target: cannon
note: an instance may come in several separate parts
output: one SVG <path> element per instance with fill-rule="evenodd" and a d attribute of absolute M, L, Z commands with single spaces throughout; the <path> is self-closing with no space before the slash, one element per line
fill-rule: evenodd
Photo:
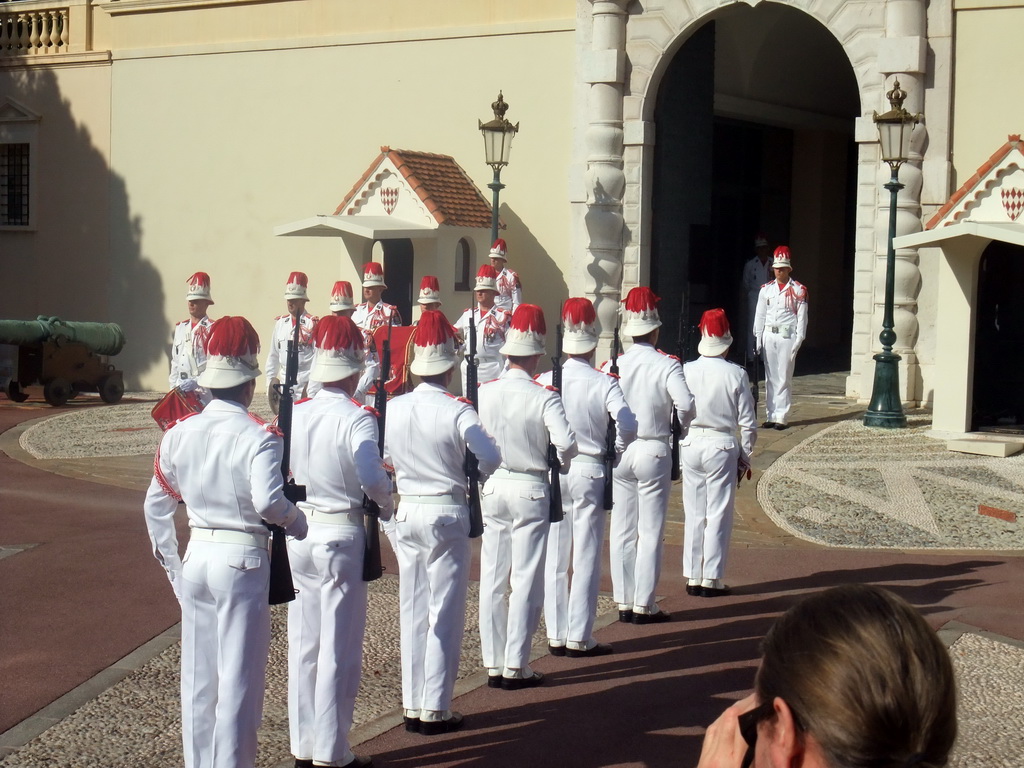
<path fill-rule="evenodd" d="M 82 391 L 96 392 L 106 404 L 119 402 L 124 393 L 123 374 L 107 361 L 107 357 L 119 353 L 125 344 L 124 331 L 115 323 L 71 322 L 55 317 L 39 316 L 35 321 L 0 320 L 0 344 L 17 347 L 17 364 L 6 386 L 7 398 L 21 403 L 28 397 L 23 388 L 35 383 L 42 384 L 45 401 L 54 406 L 61 406 Z"/>

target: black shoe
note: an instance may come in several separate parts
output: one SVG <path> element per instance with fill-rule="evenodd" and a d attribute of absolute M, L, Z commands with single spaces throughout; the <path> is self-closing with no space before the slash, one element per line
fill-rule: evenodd
<path fill-rule="evenodd" d="M 464 718 L 462 714 L 453 711 L 450 718 L 439 721 L 426 721 L 420 720 L 419 732 L 423 735 L 437 735 L 452 732 L 460 729 L 464 723 Z"/>
<path fill-rule="evenodd" d="M 761 424 L 762 429 L 763 428 L 774 428 L 776 427 L 776 423 L 771 421 L 766 421 Z"/>
<path fill-rule="evenodd" d="M 731 588 L 727 586 L 720 587 L 722 588 L 706 587 L 700 587 L 700 596 L 707 598 L 726 596 L 731 594 Z"/>
<path fill-rule="evenodd" d="M 515 678 L 501 677 L 501 687 L 505 690 L 517 690 L 525 688 L 536 687 L 542 685 L 544 680 L 544 675 L 535 671 L 531 677 L 527 678 Z"/>
<path fill-rule="evenodd" d="M 368 757 L 360 757 L 356 756 L 353 760 L 346 764 L 341 768 L 373 768 L 372 758 Z"/>
<path fill-rule="evenodd" d="M 702 596 L 702 587 L 698 584 L 687 584 L 686 589 L 686 594 L 692 596 Z"/>
<path fill-rule="evenodd" d="M 604 643 L 598 643 L 591 648 L 585 650 L 581 649 L 565 648 L 567 656 L 576 658 L 585 657 L 590 657 L 607 655 L 613 653 L 613 648 L 610 644 Z"/>
<path fill-rule="evenodd" d="M 774 429 L 777 430 L 782 431 L 787 429 L 789 425 L 778 423 L 774 425 Z"/>
<path fill-rule="evenodd" d="M 314 768 L 312 759 L 301 759 L 295 758 L 295 768 Z"/>
<path fill-rule="evenodd" d="M 633 624 L 638 625 L 644 625 L 652 623 L 663 623 L 671 620 L 671 615 L 663 610 L 659 610 L 657 613 L 653 614 L 634 613 L 633 618 Z"/>
<path fill-rule="evenodd" d="M 502 688 L 502 681 L 503 677 L 499 674 L 500 675 L 489 675 L 487 685 L 491 688 Z"/>
<path fill-rule="evenodd" d="M 548 648 L 550 655 L 555 656 L 561 657 L 566 655 L 566 646 L 557 646 L 549 644 Z"/>
<path fill-rule="evenodd" d="M 633 610 L 627 610 L 619 609 L 619 621 L 625 623 L 632 623 L 633 617 Z"/>
<path fill-rule="evenodd" d="M 420 732 L 420 726 L 421 720 L 418 718 L 412 718 L 407 716 L 403 716 L 406 731 L 416 733 Z"/>

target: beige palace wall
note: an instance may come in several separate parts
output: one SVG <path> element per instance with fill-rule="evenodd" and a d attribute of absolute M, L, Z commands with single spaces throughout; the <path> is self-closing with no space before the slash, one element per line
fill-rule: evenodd
<path fill-rule="evenodd" d="M 303 270 L 310 276 L 311 312 L 326 313 L 329 288 L 337 278 L 358 282 L 359 266 L 343 250 L 340 238 L 274 238 L 273 226 L 333 211 L 384 145 L 453 155 L 489 198 L 490 169 L 485 165 L 477 120 L 491 118 L 489 106 L 501 88 L 511 107 L 507 117 L 522 126 L 503 176 L 502 211 L 513 267 L 522 272 L 526 298 L 556 313 L 565 289 L 561 274 L 569 267 L 568 178 L 572 139 L 570 109 L 574 50 L 571 18 L 560 29 L 470 37 L 447 36 L 399 42 L 355 40 L 351 44 L 181 55 L 163 49 L 115 53 L 112 86 L 111 166 L 116 182 L 125 188 L 125 211 L 111 218 L 112 248 L 119 268 L 143 262 L 153 274 L 114 300 L 112 314 L 141 345 L 131 344 L 119 358 L 133 386 L 160 388 L 166 384 L 166 354 L 172 323 L 185 317 L 184 280 L 197 269 L 210 272 L 216 304 L 211 315 L 240 314 L 250 317 L 266 341 L 273 317 L 284 312 L 283 285 L 290 270 Z M 454 319 L 462 307 L 445 307 Z"/>

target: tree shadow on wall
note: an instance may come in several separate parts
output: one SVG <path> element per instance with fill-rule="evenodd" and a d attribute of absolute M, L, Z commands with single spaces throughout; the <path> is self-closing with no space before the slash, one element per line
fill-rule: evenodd
<path fill-rule="evenodd" d="M 31 159 L 34 209 L 30 231 L 0 231 L 0 278 L 5 286 L 18 286 L 18 290 L 7 294 L 0 306 L 0 316 L 28 321 L 39 315 L 58 316 L 65 320 L 119 323 L 126 337 L 125 348 L 110 362 L 124 372 L 127 389 L 139 389 L 140 376 L 152 366 L 166 360 L 170 332 L 163 315 L 165 296 L 159 274 L 141 253 L 142 217 L 132 212 L 125 182 L 109 166 L 106 136 L 92 137 L 89 126 L 76 116 L 73 104 L 64 96 L 53 70 L 43 64 L 0 71 L 0 105 L 9 102 L 38 116 Z M 81 69 L 82 81 L 99 93 L 110 93 L 110 68 L 95 66 Z M 103 117 L 91 121 L 94 130 L 111 130 Z M 92 114 L 102 114 L 86 101 L 84 86 L 82 102 Z"/>

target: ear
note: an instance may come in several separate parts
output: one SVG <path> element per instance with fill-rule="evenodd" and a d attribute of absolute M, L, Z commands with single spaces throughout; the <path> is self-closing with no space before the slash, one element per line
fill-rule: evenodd
<path fill-rule="evenodd" d="M 806 751 L 805 735 L 797 729 L 793 714 L 787 703 L 781 697 L 776 697 L 773 702 L 775 718 L 768 726 L 770 730 L 768 734 L 768 748 L 771 758 L 771 765 L 789 768 L 803 768 L 807 756 Z"/>

